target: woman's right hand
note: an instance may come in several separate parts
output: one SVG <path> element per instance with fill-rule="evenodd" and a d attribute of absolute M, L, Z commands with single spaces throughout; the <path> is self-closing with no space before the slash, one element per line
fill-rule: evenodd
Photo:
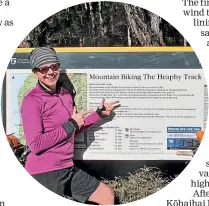
<path fill-rule="evenodd" d="M 85 122 L 84 121 L 85 116 L 89 114 L 90 113 L 92 113 L 92 111 L 82 112 L 77 113 L 76 107 L 74 106 L 73 114 L 72 114 L 71 118 L 75 120 L 77 122 L 79 129 L 83 126 Z"/>

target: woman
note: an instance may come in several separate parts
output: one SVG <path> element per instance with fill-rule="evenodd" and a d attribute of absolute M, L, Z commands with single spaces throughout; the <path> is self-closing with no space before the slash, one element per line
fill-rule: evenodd
<path fill-rule="evenodd" d="M 88 201 L 94 202 L 103 205 L 114 205 L 114 194 L 113 189 L 94 177 L 75 167 L 73 162 L 74 142 L 75 134 L 80 131 L 89 127 L 96 123 L 103 118 L 110 115 L 114 108 L 114 105 L 120 103 L 117 101 L 105 104 L 104 98 L 95 112 L 76 112 L 76 108 L 73 103 L 73 97 L 71 93 L 61 86 L 59 79 L 60 73 L 59 69 L 60 63 L 53 48 L 41 47 L 33 50 L 29 57 L 32 69 L 38 79 L 36 86 L 24 97 L 21 108 L 22 122 L 26 141 L 31 151 L 27 158 L 25 168 L 36 180 L 52 191 L 60 195 L 70 195 L 76 200 L 84 203 Z"/>

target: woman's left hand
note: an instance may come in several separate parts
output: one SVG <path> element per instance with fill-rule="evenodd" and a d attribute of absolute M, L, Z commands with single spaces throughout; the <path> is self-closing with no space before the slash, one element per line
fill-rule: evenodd
<path fill-rule="evenodd" d="M 103 98 L 99 106 L 99 109 L 102 109 L 104 106 L 106 110 L 101 112 L 103 113 L 101 114 L 108 116 L 110 115 L 115 108 L 115 107 L 119 105 L 120 102 L 118 101 L 114 101 L 109 103 L 105 103 L 105 99 Z"/>

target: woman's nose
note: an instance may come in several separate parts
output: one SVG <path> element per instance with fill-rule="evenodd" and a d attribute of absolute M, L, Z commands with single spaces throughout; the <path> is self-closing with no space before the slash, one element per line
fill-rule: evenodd
<path fill-rule="evenodd" d="M 47 73 L 49 74 L 53 74 L 54 72 L 50 67 Z"/>

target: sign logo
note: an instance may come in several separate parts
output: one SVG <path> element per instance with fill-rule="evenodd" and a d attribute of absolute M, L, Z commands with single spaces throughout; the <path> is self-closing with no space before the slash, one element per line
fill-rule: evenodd
<path fill-rule="evenodd" d="M 17 63 L 17 59 L 15 58 L 11 58 L 11 64 L 13 64 L 13 65 Z"/>
<path fill-rule="evenodd" d="M 28 59 L 21 59 L 15 58 L 11 58 L 11 60 L 10 60 L 12 65 L 19 64 L 26 64 L 30 63 Z"/>

